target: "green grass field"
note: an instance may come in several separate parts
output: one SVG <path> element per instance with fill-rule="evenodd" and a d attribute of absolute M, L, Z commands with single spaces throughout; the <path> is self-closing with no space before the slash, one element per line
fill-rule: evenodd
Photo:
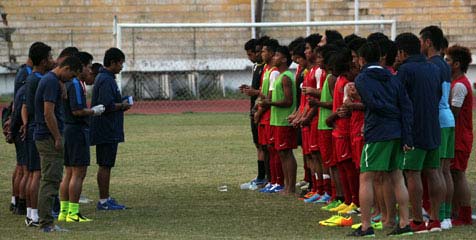
<path fill-rule="evenodd" d="M 251 142 L 247 114 L 204 114 L 191 113 L 174 115 L 126 115 L 126 142 L 120 145 L 116 167 L 113 171 L 111 193 L 117 200 L 132 208 L 124 211 L 108 212 L 96 212 L 94 203 L 81 205 L 81 210 L 84 215 L 94 219 L 92 223 L 72 224 L 62 223 L 71 232 L 46 234 L 39 232 L 37 228 L 26 228 L 21 217 L 12 215 L 8 210 L 11 193 L 11 173 L 15 163 L 13 145 L 8 145 L 2 140 L 0 144 L 0 197 L 0 239 L 343 239 L 350 229 L 344 228 L 328 228 L 319 226 L 317 221 L 330 217 L 329 213 L 320 210 L 320 205 L 306 204 L 294 198 L 240 190 L 238 185 L 255 177 L 256 167 L 256 154 Z M 463 227 L 439 234 L 429 234 L 410 237 L 410 239 L 473 239 L 476 233 L 476 227 Z M 92 149 L 91 165 L 86 179 L 83 193 L 97 202 L 96 170 L 94 150 Z M 474 197 L 475 167 L 473 155 L 470 161 L 468 174 Z M 302 177 L 302 160 L 299 150 L 295 150 L 298 161 L 298 178 Z M 222 185 L 228 185 L 228 192 L 219 192 L 217 188 Z M 377 237 L 384 237 L 386 231 L 377 231 Z"/>

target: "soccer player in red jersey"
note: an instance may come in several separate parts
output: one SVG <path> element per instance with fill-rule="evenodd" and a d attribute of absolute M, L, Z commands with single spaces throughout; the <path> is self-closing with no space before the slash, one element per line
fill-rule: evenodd
<path fill-rule="evenodd" d="M 472 148 L 473 138 L 473 130 L 472 115 L 473 99 L 471 85 L 465 74 L 472 59 L 470 49 L 456 45 L 448 48 L 447 52 L 446 61 L 450 65 L 452 74 L 451 93 L 451 109 L 454 115 L 456 121 L 455 130 L 455 157 L 452 162 L 451 166 L 451 170 L 454 183 L 453 209 L 457 214 L 457 218 L 452 221 L 452 226 L 465 225 L 472 225 L 471 212 L 471 195 L 465 172 Z M 450 215 L 450 208 L 446 208 L 446 215 Z"/>

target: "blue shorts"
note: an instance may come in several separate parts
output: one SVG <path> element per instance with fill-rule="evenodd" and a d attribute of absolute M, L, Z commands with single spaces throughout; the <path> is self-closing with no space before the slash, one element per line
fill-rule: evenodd
<path fill-rule="evenodd" d="M 28 126 L 27 137 L 26 141 L 28 154 L 27 153 L 28 165 L 28 170 L 31 172 L 36 171 L 40 171 L 41 169 L 40 158 L 35 142 L 33 138 L 34 132 L 34 128 L 35 128 L 33 124 L 29 124 Z"/>
<path fill-rule="evenodd" d="M 24 166 L 28 165 L 27 164 L 27 146 L 25 141 L 21 140 L 21 138 L 19 135 L 15 137 L 14 142 L 16 153 L 16 157 L 17 165 Z"/>
<path fill-rule="evenodd" d="M 113 168 L 115 164 L 118 147 L 118 142 L 114 143 L 96 144 L 96 150 L 97 164 L 102 167 L 106 167 Z"/>
<path fill-rule="evenodd" d="M 87 126 L 76 124 L 65 124 L 64 133 L 64 165 L 69 167 L 90 166 L 90 134 L 89 127 Z"/>

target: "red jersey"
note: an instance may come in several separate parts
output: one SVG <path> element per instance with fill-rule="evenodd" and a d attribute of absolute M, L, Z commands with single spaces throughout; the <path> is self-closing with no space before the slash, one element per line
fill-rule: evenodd
<path fill-rule="evenodd" d="M 333 112 L 336 112 L 338 108 L 339 108 L 343 105 L 344 97 L 344 88 L 347 83 L 349 83 L 349 81 L 346 77 L 341 75 L 337 78 L 334 90 L 333 101 Z M 333 130 L 333 136 L 337 137 L 347 135 L 351 134 L 350 133 L 350 118 L 338 118 L 335 122 L 335 126 Z"/>
<path fill-rule="evenodd" d="M 460 83 L 466 87 L 467 93 L 465 97 L 455 124 L 455 149 L 463 152 L 470 153 L 472 149 L 473 138 L 472 109 L 473 101 L 472 90 L 471 86 L 467 77 L 463 75 L 463 76 L 451 82 L 451 89 L 454 89 L 455 84 Z"/>

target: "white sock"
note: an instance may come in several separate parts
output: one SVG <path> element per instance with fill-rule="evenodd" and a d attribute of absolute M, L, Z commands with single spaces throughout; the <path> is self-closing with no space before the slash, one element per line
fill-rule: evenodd
<path fill-rule="evenodd" d="M 11 199 L 11 203 L 15 205 L 16 203 L 16 201 L 15 196 L 12 196 Z"/>
<path fill-rule="evenodd" d="M 38 213 L 38 209 L 31 209 L 31 218 L 33 222 L 38 222 L 39 218 Z"/>
<path fill-rule="evenodd" d="M 27 210 L 27 212 L 26 217 L 30 219 L 31 219 L 31 212 L 32 208 L 28 207 Z"/>
<path fill-rule="evenodd" d="M 108 199 L 99 199 L 99 202 L 102 204 L 106 203 Z"/>

